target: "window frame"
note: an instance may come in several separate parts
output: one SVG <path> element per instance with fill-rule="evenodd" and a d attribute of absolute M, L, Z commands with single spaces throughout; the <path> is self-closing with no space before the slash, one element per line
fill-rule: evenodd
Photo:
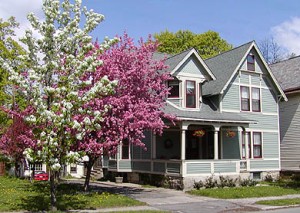
<path fill-rule="evenodd" d="M 247 70 L 250 71 L 255 71 L 255 56 L 252 54 L 248 54 L 247 57 Z M 249 60 L 251 57 L 251 61 Z"/>
<path fill-rule="evenodd" d="M 246 153 L 245 138 L 245 133 L 249 133 L 247 134 L 248 136 L 248 159 L 250 159 L 252 155 L 251 154 L 251 132 L 246 131 L 248 132 L 243 131 L 242 134 L 242 159 L 246 159 Z M 245 150 L 245 156 L 243 155 L 244 153 L 243 151 Z"/>
<path fill-rule="evenodd" d="M 169 91 L 170 94 L 168 94 L 168 98 L 179 98 L 180 96 L 180 81 L 178 80 L 170 80 L 166 83 L 168 84 L 168 88 L 171 88 Z M 171 91 L 172 91 L 173 88 L 176 88 L 177 87 L 178 87 L 178 91 L 176 93 L 178 92 L 178 95 L 172 95 Z M 174 86 L 174 85 L 175 84 L 171 85 L 172 83 L 176 83 L 174 82 L 179 83 L 175 85 L 175 87 Z"/>
<path fill-rule="evenodd" d="M 243 111 L 247 112 L 251 111 L 250 96 L 250 88 L 247 86 L 240 86 L 240 97 L 241 111 Z M 242 93 L 243 95 L 243 88 L 247 88 L 248 90 L 248 98 L 243 98 Z M 248 104 L 248 109 L 243 109 L 243 100 L 244 100 L 246 99 L 248 103 L 247 106 Z"/>
<path fill-rule="evenodd" d="M 262 158 L 262 150 L 263 152 L 262 147 L 262 133 L 260 132 L 253 132 L 252 135 L 253 133 L 252 141 L 253 139 L 252 143 L 253 149 L 253 158 Z M 255 144 L 255 136 L 253 136 L 257 134 L 260 135 L 260 143 L 259 145 Z M 260 155 L 258 156 L 256 156 L 254 151 L 255 149 L 255 147 L 260 147 Z"/>
<path fill-rule="evenodd" d="M 192 80 L 188 80 L 186 81 L 185 92 L 185 100 L 186 98 L 185 103 L 186 108 L 196 108 L 196 82 Z M 188 82 L 189 82 L 193 83 L 194 87 L 194 92 L 192 94 L 188 94 L 188 89 L 187 85 L 188 87 Z M 192 96 L 194 99 L 194 105 L 188 106 L 187 104 L 188 96 Z"/>
<path fill-rule="evenodd" d="M 251 111 L 254 112 L 261 112 L 261 96 L 260 92 L 261 94 L 261 89 L 257 87 L 251 87 Z M 254 99 L 253 96 L 253 90 L 256 89 L 258 90 L 259 99 Z M 254 101 L 257 101 L 258 103 L 258 108 L 260 109 L 256 110 L 253 109 Z"/>

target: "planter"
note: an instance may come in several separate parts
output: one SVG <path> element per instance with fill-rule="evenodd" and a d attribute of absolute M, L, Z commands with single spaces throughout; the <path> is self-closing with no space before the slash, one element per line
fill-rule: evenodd
<path fill-rule="evenodd" d="M 123 177 L 115 177 L 115 182 L 118 183 L 123 183 Z"/>

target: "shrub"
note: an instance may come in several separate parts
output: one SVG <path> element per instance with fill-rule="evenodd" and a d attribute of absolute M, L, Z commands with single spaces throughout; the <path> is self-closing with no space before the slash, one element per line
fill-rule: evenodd
<path fill-rule="evenodd" d="M 274 179 L 272 175 L 271 174 L 267 174 L 264 179 L 266 182 L 274 182 Z"/>
<path fill-rule="evenodd" d="M 233 179 L 229 177 L 219 176 L 220 182 L 218 186 L 219 187 L 223 188 L 226 187 L 235 187 L 236 185 L 237 179 Z"/>
<path fill-rule="evenodd" d="M 250 186 L 255 186 L 257 183 L 258 182 L 252 179 L 248 178 L 249 179 L 244 179 L 240 180 L 240 185 L 245 187 Z"/>
<path fill-rule="evenodd" d="M 205 188 L 214 188 L 218 186 L 217 182 L 218 181 L 214 179 L 212 175 L 211 177 L 208 177 L 205 181 Z"/>
<path fill-rule="evenodd" d="M 194 184 L 193 187 L 198 190 L 204 187 L 204 185 L 203 181 L 199 180 L 201 181 L 195 182 L 194 180 Z"/>

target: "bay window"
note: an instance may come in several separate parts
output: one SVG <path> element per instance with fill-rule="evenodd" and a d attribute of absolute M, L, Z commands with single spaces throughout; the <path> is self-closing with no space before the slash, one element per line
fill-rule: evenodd
<path fill-rule="evenodd" d="M 189 108 L 195 108 L 196 106 L 196 94 L 195 81 L 186 81 L 186 107 Z"/>

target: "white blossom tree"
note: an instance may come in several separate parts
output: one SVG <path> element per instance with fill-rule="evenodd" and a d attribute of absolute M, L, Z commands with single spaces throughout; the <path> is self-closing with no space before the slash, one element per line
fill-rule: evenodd
<path fill-rule="evenodd" d="M 43 9 L 45 17 L 45 21 L 41 21 L 33 14 L 29 14 L 28 17 L 33 29 L 38 32 L 39 38 L 34 37 L 32 30 L 27 30 L 24 38 L 21 40 L 27 48 L 27 53 L 19 58 L 24 64 L 31 64 L 20 72 L 16 72 L 14 68 L 14 64 L 4 58 L 0 59 L 0 63 L 3 69 L 7 70 L 10 74 L 10 80 L 13 81 L 28 99 L 33 113 L 25 118 L 26 121 L 36 127 L 33 131 L 37 144 L 38 150 L 37 152 L 29 148 L 24 153 L 28 159 L 32 159 L 37 158 L 42 160 L 48 167 L 50 171 L 50 179 L 51 209 L 56 211 L 56 193 L 57 177 L 62 165 L 78 160 L 80 153 L 76 152 L 69 152 L 76 141 L 81 139 L 93 129 L 99 128 L 98 121 L 102 119 L 103 112 L 96 114 L 90 109 L 83 106 L 94 98 L 112 94 L 117 83 L 116 81 L 111 81 L 105 76 L 95 83 L 92 78 L 84 81 L 82 77 L 87 72 L 95 71 L 102 63 L 97 57 L 99 52 L 91 52 L 93 45 L 92 37 L 88 34 L 103 20 L 104 16 L 82 6 L 81 0 L 75 0 L 74 4 L 67 0 L 61 1 L 55 0 L 43 0 Z M 98 51 L 102 51 L 108 48 L 119 39 L 107 39 L 101 45 Z M 81 114 L 84 118 L 82 123 L 74 122 L 73 116 Z M 83 94 L 82 88 L 87 88 Z"/>

